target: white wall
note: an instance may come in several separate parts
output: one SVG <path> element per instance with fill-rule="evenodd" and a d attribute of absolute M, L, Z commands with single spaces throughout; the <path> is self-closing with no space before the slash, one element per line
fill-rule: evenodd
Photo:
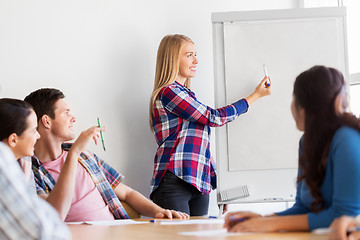
<path fill-rule="evenodd" d="M 77 135 L 82 130 L 96 124 L 96 117 L 100 118 L 107 131 L 104 135 L 107 151 L 103 152 L 101 146 L 88 146 L 127 177 L 124 182 L 148 197 L 150 190 L 149 184 L 153 169 L 153 159 L 156 148 L 155 140 L 148 126 L 148 102 L 152 91 L 157 47 L 163 36 L 167 34 L 180 33 L 187 35 L 194 41 L 198 52 L 198 75 L 193 81 L 192 87 L 201 102 L 214 106 L 213 58 L 211 12 L 290 8 L 297 7 L 297 0 L 253 0 L 249 1 L 229 0 L 185 0 L 181 1 L 167 0 L 135 0 L 129 1 L 101 0 L 68 0 L 58 1 L 36 0 L 0 0 L 0 97 L 23 98 L 32 91 L 42 87 L 53 87 L 61 89 L 65 94 L 74 114 L 77 118 Z M 210 213 L 216 213 L 214 196 L 212 196 Z"/>

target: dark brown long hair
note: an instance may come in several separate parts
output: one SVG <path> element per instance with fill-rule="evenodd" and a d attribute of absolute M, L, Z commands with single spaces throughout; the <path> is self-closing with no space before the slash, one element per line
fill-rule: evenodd
<path fill-rule="evenodd" d="M 339 113 L 335 107 L 335 102 L 338 96 L 342 98 L 344 110 L 347 106 L 347 98 L 345 81 L 343 75 L 336 69 L 323 66 L 315 66 L 300 74 L 295 80 L 293 93 L 295 101 L 295 108 L 302 107 L 305 111 L 305 128 L 302 146 L 302 153 L 299 160 L 299 166 L 304 173 L 298 177 L 298 181 L 305 180 L 306 183 L 314 200 L 310 207 L 313 212 L 320 212 L 325 206 L 325 202 L 320 191 L 321 186 L 325 177 L 327 160 L 331 141 L 337 129 L 344 125 L 359 129 L 359 119 L 349 113 Z"/>
<path fill-rule="evenodd" d="M 23 101 L 16 99 L 6 98 L 2 98 L 0 101 L 0 142 L 8 138 L 12 133 L 16 133 L 19 136 L 26 130 L 27 126 L 27 118 L 31 113 L 33 109 L 31 105 Z"/>

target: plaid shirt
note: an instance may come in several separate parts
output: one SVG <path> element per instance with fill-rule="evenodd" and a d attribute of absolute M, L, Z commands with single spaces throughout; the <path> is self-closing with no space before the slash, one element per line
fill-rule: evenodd
<path fill-rule="evenodd" d="M 207 194 L 211 191 L 211 187 L 216 189 L 216 182 L 215 163 L 210 153 L 210 127 L 219 127 L 233 120 L 239 115 L 247 111 L 248 105 L 245 99 L 240 100 L 233 104 L 219 109 L 213 109 L 199 102 L 196 98 L 194 93 L 179 83 L 175 82 L 164 87 L 159 93 L 154 103 L 153 112 L 153 128 L 158 147 L 154 160 L 154 170 L 151 182 L 152 192 L 158 187 L 164 175 L 167 170 L 194 186 L 203 194 Z"/>
<path fill-rule="evenodd" d="M 105 202 L 116 219 L 128 219 L 129 217 L 126 212 L 115 193 L 113 189 L 115 189 L 124 177 L 114 169 L 97 156 L 87 151 L 81 153 L 79 159 L 78 159 L 81 164 L 87 171 L 90 175 L 93 181 Z M 33 169 L 36 185 L 36 189 L 38 194 L 47 194 L 54 188 L 55 182 L 53 178 L 50 174 L 36 157 L 37 156 L 33 156 L 32 161 Z M 63 144 L 63 149 L 67 151 L 71 148 L 71 144 Z"/>
<path fill-rule="evenodd" d="M 33 239 L 50 239 L 55 240 L 66 239 L 70 239 L 71 235 L 69 230 L 59 217 L 58 213 L 45 201 L 37 196 L 35 192 L 28 184 L 22 171 L 13 154 L 5 144 L 0 143 L 0 214 L 0 239 L 4 240 L 7 239 L 22 240 Z"/>

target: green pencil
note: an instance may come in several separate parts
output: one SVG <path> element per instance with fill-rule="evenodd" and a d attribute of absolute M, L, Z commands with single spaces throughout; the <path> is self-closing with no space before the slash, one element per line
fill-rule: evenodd
<path fill-rule="evenodd" d="M 101 130 L 100 133 L 102 144 L 104 151 L 106 151 L 105 144 L 104 145 L 104 140 L 103 135 Z M 98 127 L 101 128 L 101 126 L 99 118 L 97 118 L 98 123 Z"/>

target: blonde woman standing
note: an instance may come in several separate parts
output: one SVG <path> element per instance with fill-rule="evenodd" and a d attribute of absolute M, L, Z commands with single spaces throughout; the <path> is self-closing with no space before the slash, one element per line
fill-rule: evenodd
<path fill-rule="evenodd" d="M 266 86 L 267 77 L 263 79 L 251 95 L 223 108 L 213 109 L 203 104 L 197 100 L 194 93 L 190 89 L 191 78 L 195 77 L 198 62 L 194 44 L 191 39 L 183 35 L 166 35 L 162 40 L 158 49 L 154 87 L 150 102 L 150 125 L 157 141 L 158 147 L 154 160 L 154 170 L 151 183 L 152 191 L 150 198 L 157 204 L 163 207 L 170 208 L 188 213 L 192 216 L 207 215 L 211 188 L 216 188 L 216 182 L 215 163 L 210 152 L 210 127 L 219 127 L 233 120 L 241 114 L 247 112 L 249 105 L 259 98 L 271 94 L 271 86 Z"/>

